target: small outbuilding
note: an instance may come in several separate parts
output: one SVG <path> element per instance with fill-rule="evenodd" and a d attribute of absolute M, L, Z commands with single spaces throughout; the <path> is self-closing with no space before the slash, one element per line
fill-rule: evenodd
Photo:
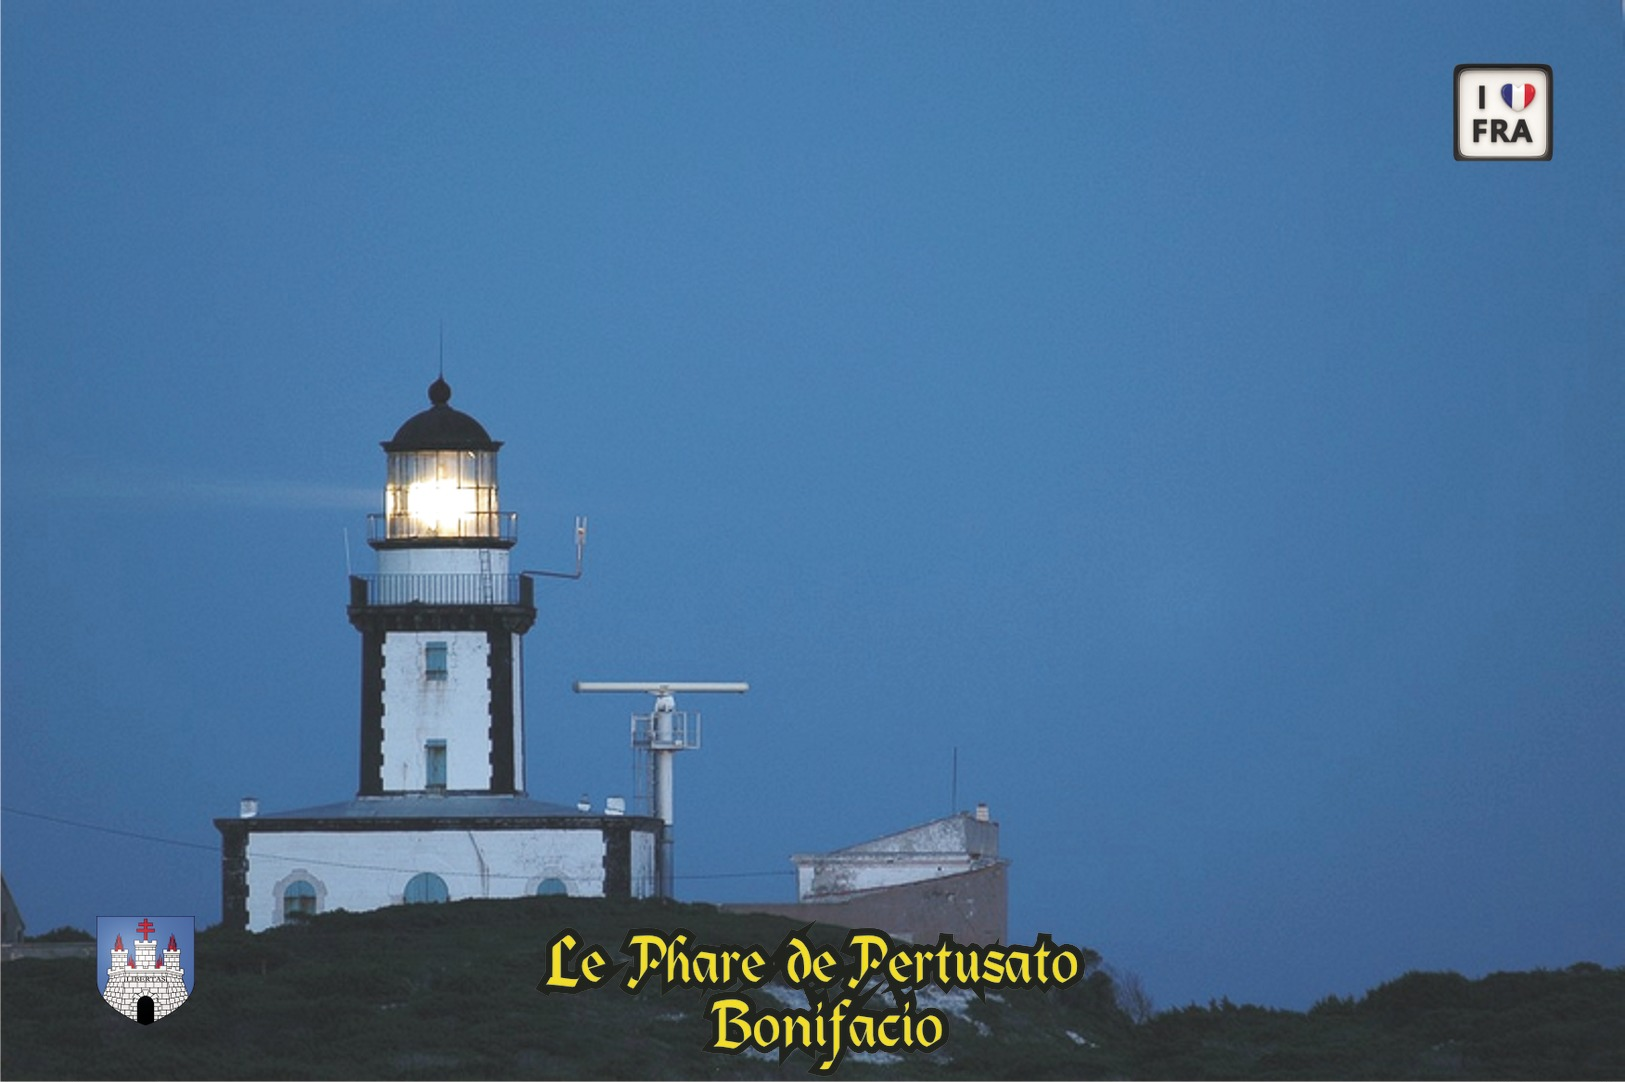
<path fill-rule="evenodd" d="M 897 940 L 934 944 L 941 933 L 949 933 L 961 944 L 1006 942 L 1008 903 L 1007 861 L 998 854 L 999 828 L 982 803 L 974 814 L 960 813 L 826 853 L 793 855 L 798 877 L 798 900 L 793 903 L 734 903 L 724 907 L 733 911 L 766 913 L 854 928 L 878 928 Z"/>

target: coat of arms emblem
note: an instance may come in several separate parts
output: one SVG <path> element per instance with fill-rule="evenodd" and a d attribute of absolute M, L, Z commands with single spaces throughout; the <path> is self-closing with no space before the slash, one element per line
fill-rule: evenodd
<path fill-rule="evenodd" d="M 98 917 L 98 959 L 106 959 L 106 968 L 101 970 L 99 983 L 104 1000 L 117 1011 L 145 1025 L 166 1017 L 185 1002 L 193 986 L 192 953 L 194 938 L 194 918 L 190 916 L 162 917 Z"/>

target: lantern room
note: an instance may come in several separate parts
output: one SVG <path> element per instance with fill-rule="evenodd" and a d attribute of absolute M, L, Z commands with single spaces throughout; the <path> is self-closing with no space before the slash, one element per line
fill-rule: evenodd
<path fill-rule="evenodd" d="M 476 419 L 449 406 L 451 387 L 439 377 L 427 390 L 431 406 L 401 424 L 393 439 L 382 444 L 389 460 L 384 513 L 369 516 L 370 542 L 375 548 L 442 546 L 510 547 L 516 542 L 516 515 L 499 511 L 496 455 L 501 446 Z"/>

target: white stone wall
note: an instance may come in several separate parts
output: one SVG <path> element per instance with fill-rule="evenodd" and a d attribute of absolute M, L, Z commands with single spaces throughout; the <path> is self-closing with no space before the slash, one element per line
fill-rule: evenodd
<path fill-rule="evenodd" d="M 846 854 L 833 853 L 812 857 L 799 856 L 792 858 L 797 866 L 799 898 L 804 901 L 826 894 L 879 888 L 923 881 L 973 870 L 973 862 L 967 854 L 940 854 L 936 855 L 892 854 L 865 859 Z"/>
<path fill-rule="evenodd" d="M 302 881 L 310 883 L 315 892 L 315 912 L 325 911 L 328 907 L 325 900 L 325 890 L 323 878 L 302 867 L 295 867 L 275 883 L 272 888 L 271 896 L 274 901 L 273 924 L 285 923 L 286 917 L 286 889 L 296 882 Z"/>
<path fill-rule="evenodd" d="M 799 899 L 816 901 L 820 896 L 902 885 L 967 872 L 998 858 L 998 824 L 961 813 L 827 853 L 793 855 L 792 860 L 797 868 Z"/>
<path fill-rule="evenodd" d="M 656 857 L 657 848 L 655 834 L 644 831 L 636 831 L 631 834 L 631 893 L 634 898 L 654 897 L 658 892 Z"/>
<path fill-rule="evenodd" d="M 317 888 L 320 912 L 338 909 L 365 911 L 402 903 L 407 882 L 418 872 L 431 872 L 444 879 L 451 899 L 521 896 L 532 892 L 543 879 L 558 878 L 572 896 L 603 897 L 605 842 L 601 831 L 594 829 L 530 831 L 372 831 L 250 832 L 248 836 L 248 929 L 258 932 L 277 923 L 282 909 L 275 889 L 297 869 Z M 638 834 L 633 834 L 633 852 L 638 853 Z"/>
<path fill-rule="evenodd" d="M 383 575 L 439 575 L 443 574 L 474 575 L 482 573 L 480 554 L 483 550 L 489 553 L 489 570 L 495 577 L 509 574 L 509 550 L 494 548 L 485 550 L 459 547 L 433 548 L 406 547 L 379 550 L 378 555 L 378 574 Z"/>
<path fill-rule="evenodd" d="M 384 643 L 383 784 L 384 791 L 420 791 L 426 787 L 426 743 L 430 740 L 446 741 L 446 787 L 451 790 L 485 790 L 491 787 L 490 739 L 489 642 L 485 632 L 387 632 Z M 447 671 L 444 680 L 427 678 L 425 646 L 431 642 L 447 643 Z"/>

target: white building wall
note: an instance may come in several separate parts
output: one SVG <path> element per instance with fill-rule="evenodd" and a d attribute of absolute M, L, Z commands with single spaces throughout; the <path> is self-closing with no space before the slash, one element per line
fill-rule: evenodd
<path fill-rule="evenodd" d="M 975 866 L 969 856 L 964 854 L 899 854 L 865 860 L 838 853 L 809 858 L 801 856 L 792 857 L 797 866 L 799 899 L 804 901 L 815 900 L 820 895 L 872 889 L 924 881 L 970 871 Z"/>
<path fill-rule="evenodd" d="M 505 548 L 484 549 L 455 547 L 403 547 L 378 550 L 378 574 L 383 575 L 440 575 L 444 574 L 475 575 L 482 573 L 481 552 L 489 553 L 489 571 L 494 576 L 506 576 L 509 572 L 509 550 Z"/>
<path fill-rule="evenodd" d="M 491 787 L 490 739 L 489 641 L 485 632 L 387 632 L 384 644 L 383 770 L 382 783 L 385 791 L 422 791 L 426 786 L 426 743 L 431 740 L 445 740 L 448 790 L 483 790 Z M 428 679 L 425 647 L 432 642 L 447 643 L 447 671 L 444 679 Z"/>
<path fill-rule="evenodd" d="M 319 911 L 339 910 L 366 911 L 402 903 L 407 882 L 419 872 L 431 872 L 445 881 L 451 900 L 486 897 L 515 897 L 533 894 L 544 879 L 561 879 L 569 896 L 603 897 L 605 842 L 601 831 L 594 829 L 570 830 L 446 831 L 325 831 L 274 833 L 251 832 L 248 836 L 248 929 L 258 932 L 277 923 L 281 913 L 277 889 L 296 870 L 309 874 L 320 898 Z M 634 858 L 640 835 L 633 834 Z"/>
<path fill-rule="evenodd" d="M 825 895 L 890 887 L 968 872 L 998 857 L 998 824 L 960 813 L 827 853 L 795 855 L 791 858 L 797 868 L 799 899 L 813 902 Z"/>
<path fill-rule="evenodd" d="M 631 848 L 631 893 L 634 898 L 654 897 L 657 893 L 656 838 L 652 832 L 637 831 L 630 834 Z"/>

